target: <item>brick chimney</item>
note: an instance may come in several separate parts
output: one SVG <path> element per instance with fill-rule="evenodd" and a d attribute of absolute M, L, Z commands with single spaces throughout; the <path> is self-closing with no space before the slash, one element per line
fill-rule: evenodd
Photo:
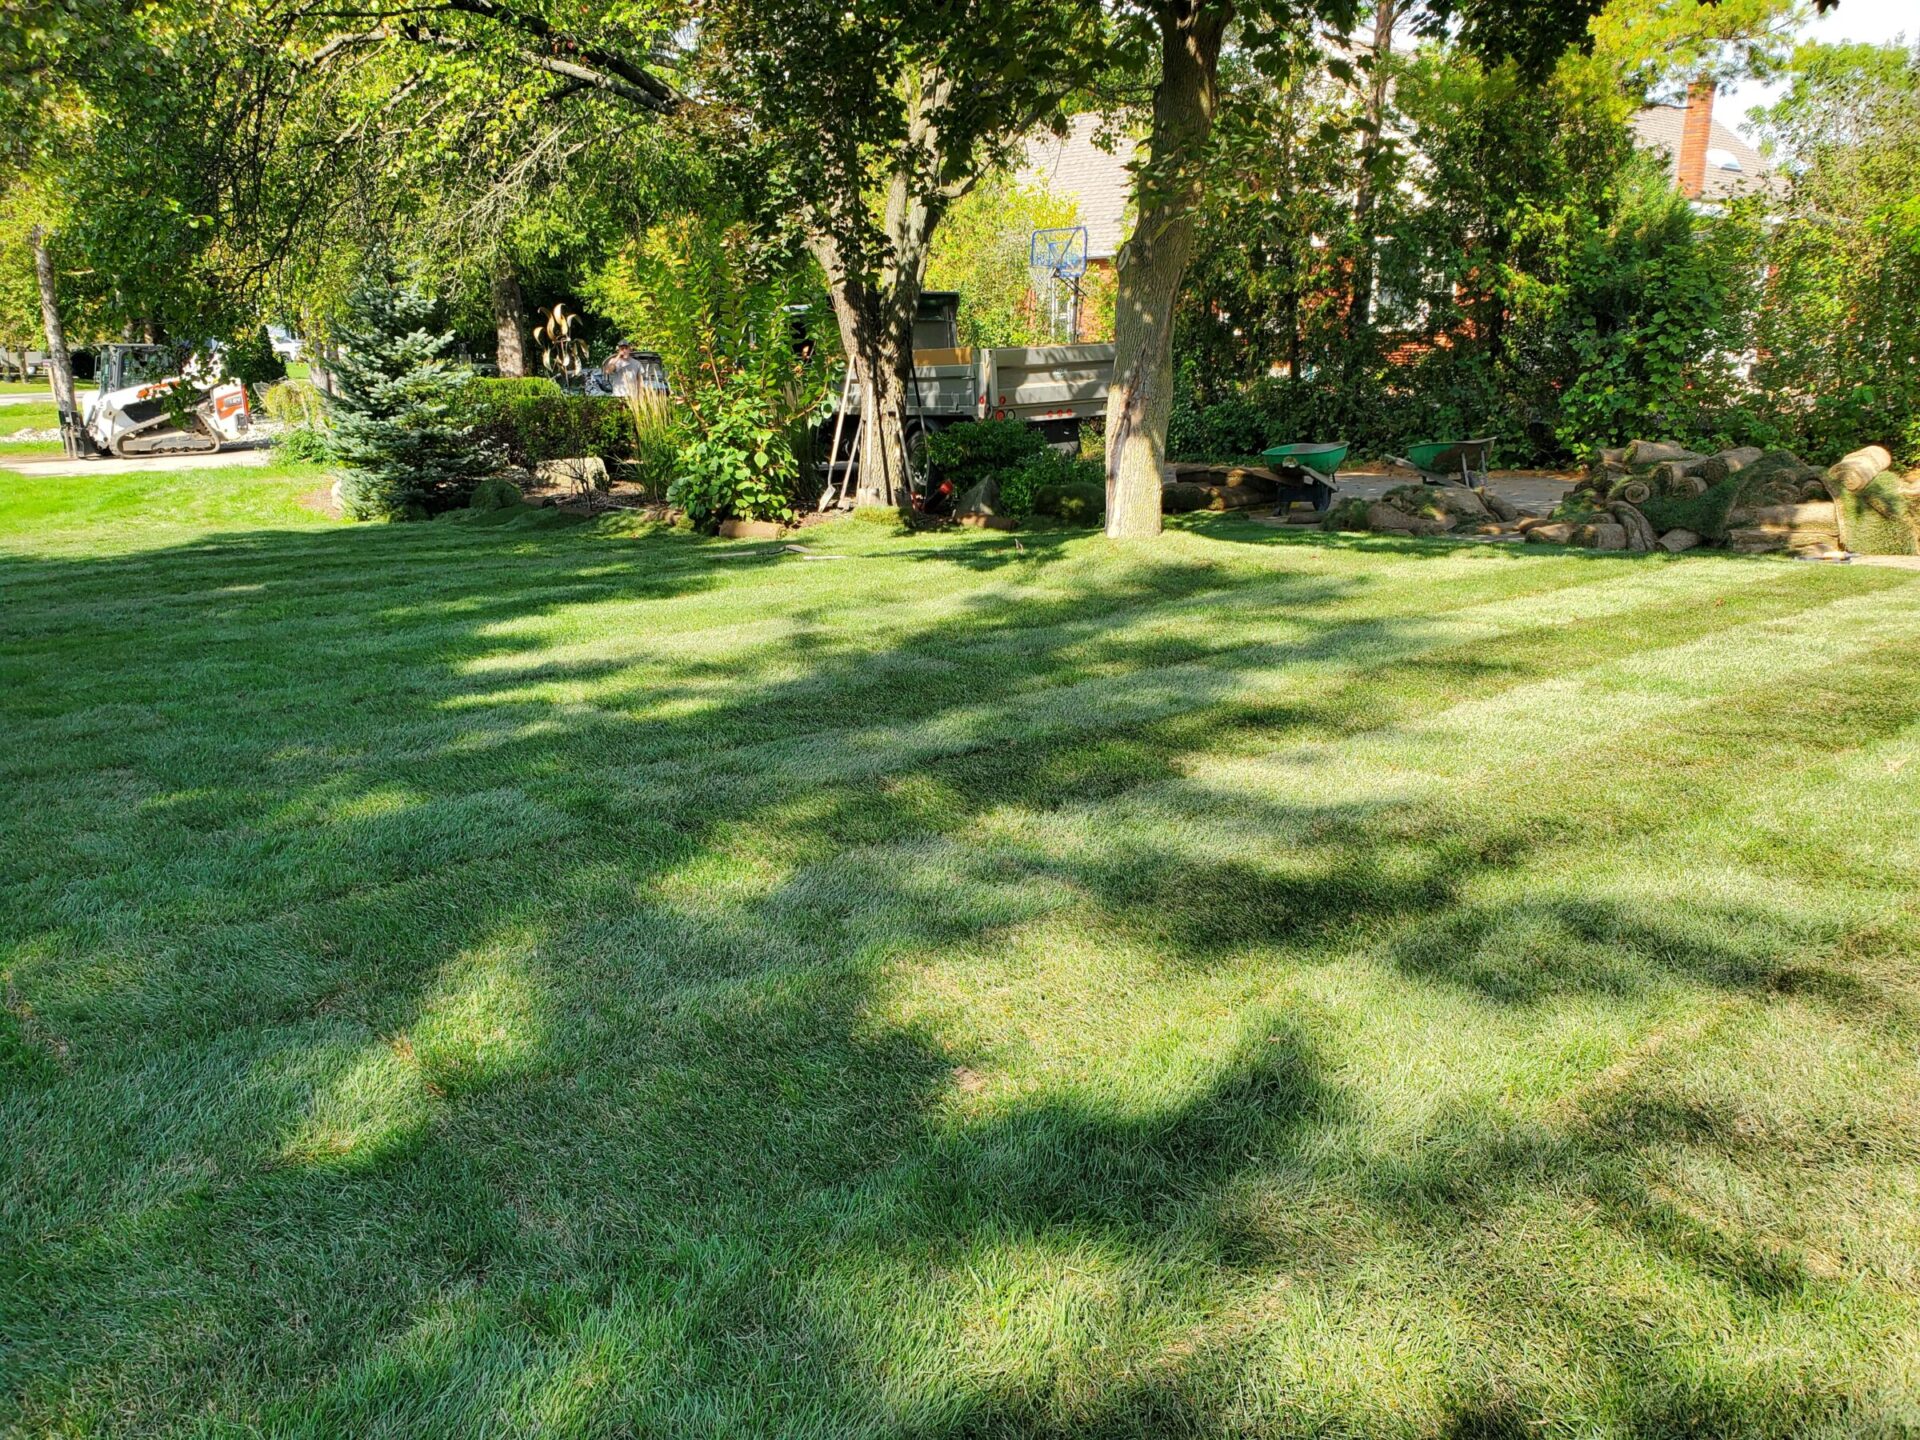
<path fill-rule="evenodd" d="M 1682 136 L 1677 161 L 1676 180 L 1683 194 L 1690 199 L 1699 199 L 1704 192 L 1708 150 L 1711 138 L 1712 113 L 1718 87 L 1712 79 L 1695 81 L 1689 86 L 1684 114 Z"/>

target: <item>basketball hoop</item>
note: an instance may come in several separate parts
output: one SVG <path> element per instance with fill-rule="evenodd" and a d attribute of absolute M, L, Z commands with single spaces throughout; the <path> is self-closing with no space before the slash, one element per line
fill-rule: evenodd
<path fill-rule="evenodd" d="M 1029 264 L 1031 283 L 1039 310 L 1051 335 L 1071 341 L 1078 339 L 1080 326 L 1081 280 L 1088 266 L 1088 238 L 1085 226 L 1038 228 L 1031 235 Z"/>

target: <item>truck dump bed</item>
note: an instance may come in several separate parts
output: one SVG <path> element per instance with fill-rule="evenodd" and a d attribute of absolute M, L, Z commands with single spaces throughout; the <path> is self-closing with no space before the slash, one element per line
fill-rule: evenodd
<path fill-rule="evenodd" d="M 1109 343 L 1031 347 L 1009 347 L 986 351 L 981 373 L 983 402 L 979 418 L 1019 419 L 1031 423 L 1093 419 L 1104 415 L 1115 358 L 1115 347 Z"/>

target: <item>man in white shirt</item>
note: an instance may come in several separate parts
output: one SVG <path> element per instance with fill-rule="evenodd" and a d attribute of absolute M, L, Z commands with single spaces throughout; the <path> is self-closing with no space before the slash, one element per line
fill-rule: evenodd
<path fill-rule="evenodd" d="M 612 393 L 623 398 L 638 393 L 644 388 L 643 369 L 630 341 L 623 339 L 618 343 L 614 352 L 601 367 Z"/>

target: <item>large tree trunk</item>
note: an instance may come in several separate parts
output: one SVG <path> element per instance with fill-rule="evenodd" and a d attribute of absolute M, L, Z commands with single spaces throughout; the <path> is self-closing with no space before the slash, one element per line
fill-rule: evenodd
<path fill-rule="evenodd" d="M 906 508 L 912 503 L 907 440 L 913 367 L 913 334 L 932 236 L 954 192 L 925 180 L 945 170 L 934 118 L 950 97 L 951 83 L 934 71 L 920 76 L 909 118 L 908 148 L 929 157 L 926 166 L 906 165 L 896 168 L 889 182 L 882 219 L 887 254 L 877 268 L 857 272 L 847 261 L 837 235 L 863 223 L 866 197 L 852 191 L 840 201 L 854 210 L 836 216 L 830 203 L 819 211 L 808 244 L 826 275 L 845 354 L 856 363 L 861 394 L 857 504 Z"/>
<path fill-rule="evenodd" d="M 911 366 L 912 315 L 917 308 L 918 284 L 905 296 L 882 293 L 880 288 L 846 272 L 837 245 L 827 236 L 816 236 L 810 245 L 827 276 L 828 289 L 845 354 L 854 367 L 859 394 L 859 462 L 854 503 L 905 508 L 911 501 L 907 464 L 906 427 Z M 896 317 L 903 304 L 906 316 L 904 332 Z"/>
<path fill-rule="evenodd" d="M 1161 490 L 1172 401 L 1173 308 L 1194 240 L 1193 212 L 1201 192 L 1201 167 L 1216 111 L 1218 62 L 1223 35 L 1233 13 L 1232 0 L 1167 0 L 1161 10 L 1162 68 L 1154 99 L 1148 165 L 1136 179 L 1137 226 L 1118 255 L 1115 335 L 1116 357 L 1106 414 L 1107 534 L 1115 538 L 1151 537 L 1161 531 Z"/>
<path fill-rule="evenodd" d="M 1356 338 L 1371 329 L 1376 266 L 1374 220 L 1377 203 L 1377 179 L 1374 173 L 1382 150 L 1393 36 L 1404 0 L 1377 0 L 1371 48 L 1371 65 L 1365 111 L 1367 125 L 1361 149 L 1361 165 L 1357 183 L 1355 215 L 1358 248 L 1354 255 L 1347 325 L 1348 338 Z"/>
<path fill-rule="evenodd" d="M 510 259 L 503 255 L 496 260 L 491 277 L 491 297 L 496 326 L 496 361 L 498 374 L 504 378 L 523 378 L 530 374 L 524 300 L 517 274 Z"/>
<path fill-rule="evenodd" d="M 872 443 L 863 443 L 855 504 L 910 509 L 912 497 L 907 440 L 910 389 L 908 380 L 903 377 L 898 348 L 883 336 L 880 345 L 865 356 L 861 368 L 861 431 Z"/>
<path fill-rule="evenodd" d="M 75 456 L 79 450 L 80 418 L 71 363 L 58 306 L 54 270 L 43 227 L 35 225 L 30 232 L 47 351 L 49 378 L 58 413 L 64 448 L 69 456 Z"/>

